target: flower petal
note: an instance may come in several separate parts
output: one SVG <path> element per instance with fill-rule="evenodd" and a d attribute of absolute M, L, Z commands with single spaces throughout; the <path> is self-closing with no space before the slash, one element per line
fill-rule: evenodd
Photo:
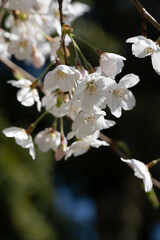
<path fill-rule="evenodd" d="M 154 52 L 152 56 L 151 57 L 152 64 L 155 71 L 160 75 L 160 50 L 155 52 Z"/>
<path fill-rule="evenodd" d="M 123 78 L 122 77 L 118 84 L 118 87 L 123 88 L 121 87 L 126 88 L 130 88 L 136 85 L 140 80 L 138 76 L 132 73 L 130 74 L 125 75 Z"/>

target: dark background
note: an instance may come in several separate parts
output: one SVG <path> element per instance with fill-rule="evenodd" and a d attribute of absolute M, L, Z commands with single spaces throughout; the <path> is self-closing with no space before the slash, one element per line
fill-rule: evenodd
<path fill-rule="evenodd" d="M 14 143 L 14 139 L 8 139 L 0 132 L 0 200 L 1 204 L 0 211 L 0 240 L 51 240 L 55 239 L 68 240 L 160 240 L 160 209 L 155 207 L 156 203 L 153 193 L 149 195 L 144 192 L 142 182 L 137 179 L 127 165 L 120 161 L 119 157 L 107 147 L 102 147 L 98 149 L 92 149 L 84 155 L 76 158 L 71 158 L 66 161 L 55 162 L 52 150 L 46 154 L 40 153 L 36 147 L 37 156 L 35 161 L 31 160 L 27 150 L 22 149 Z M 116 121 L 116 127 L 102 132 L 116 141 L 129 156 L 147 163 L 152 160 L 160 157 L 160 148 L 159 144 L 160 134 L 160 78 L 152 68 L 150 57 L 143 59 L 135 58 L 131 52 L 131 45 L 125 43 L 126 39 L 141 34 L 142 19 L 139 13 L 129 0 L 95 0 L 85 1 L 91 5 L 91 11 L 75 21 L 73 25 L 74 33 L 84 38 L 102 50 L 122 55 L 127 58 L 123 72 L 116 77 L 117 82 L 124 74 L 133 73 L 140 77 L 140 83 L 132 89 L 137 103 L 134 109 L 128 112 L 124 111 L 120 119 L 114 118 L 107 109 L 107 117 Z M 26 127 L 38 117 L 36 107 L 28 108 L 23 107 L 15 98 L 17 90 L 11 86 L 6 84 L 6 81 L 13 78 L 12 73 L 1 63 L 1 88 L 0 101 L 1 105 L 0 122 L 0 130 L 10 126 Z M 144 0 L 142 5 L 160 22 L 159 16 L 160 4 L 159 0 L 150 1 Z M 83 44 L 77 41 L 86 58 L 94 65 L 98 66 L 98 57 L 93 51 Z M 147 22 L 147 36 L 155 41 L 159 37 L 159 33 L 151 24 Z M 39 125 L 36 131 L 51 125 L 52 117 L 48 115 Z M 152 175 L 160 181 L 160 164 L 151 169 Z M 27 69 L 34 75 L 38 76 L 40 72 L 31 67 Z M 154 188 L 157 195 L 160 200 L 160 189 Z M 70 45 L 71 56 L 75 53 Z M 64 128 L 68 128 L 67 120 Z M 73 56 L 69 60 L 73 63 Z"/>

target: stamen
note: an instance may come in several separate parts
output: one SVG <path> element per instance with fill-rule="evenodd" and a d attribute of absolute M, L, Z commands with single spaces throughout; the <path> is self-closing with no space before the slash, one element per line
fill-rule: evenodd
<path fill-rule="evenodd" d="M 123 98 L 126 93 L 126 89 L 118 88 L 119 89 L 115 89 L 113 92 L 113 95 L 114 93 L 117 97 L 122 98 Z"/>
<path fill-rule="evenodd" d="M 98 96 L 98 92 L 97 89 L 98 91 L 97 87 L 97 85 L 96 87 L 93 83 L 89 83 L 87 87 L 88 88 L 90 92 L 90 96 Z"/>
<path fill-rule="evenodd" d="M 151 56 L 154 52 L 154 50 L 150 47 L 148 47 L 144 49 L 144 53 L 151 54 Z"/>
<path fill-rule="evenodd" d="M 56 75 L 56 79 L 59 80 L 67 80 L 68 78 L 68 74 L 67 74 L 60 70 L 58 70 Z"/>

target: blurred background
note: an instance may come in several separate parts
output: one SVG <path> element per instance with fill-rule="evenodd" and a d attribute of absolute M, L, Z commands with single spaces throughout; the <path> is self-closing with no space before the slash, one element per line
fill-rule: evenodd
<path fill-rule="evenodd" d="M 160 240 L 160 211 L 157 200 L 156 195 L 144 193 L 142 182 L 135 178 L 132 171 L 116 155 L 110 148 L 104 147 L 97 149 L 92 149 L 84 155 L 75 158 L 71 158 L 66 161 L 55 162 L 53 151 L 43 154 L 36 149 L 36 160 L 32 161 L 27 151 L 16 145 L 14 139 L 8 139 L 2 133 L 2 129 L 11 126 L 26 127 L 38 117 L 36 107 L 28 108 L 23 107 L 16 99 L 16 89 L 6 83 L 6 81 L 13 78 L 12 72 L 4 65 L 0 63 L 1 85 L 0 101 L 1 105 L 0 114 L 0 240 L 7 240 L 136 240 Z M 141 82 L 132 89 L 138 103 L 134 109 L 128 112 L 124 111 L 120 119 L 114 118 L 107 109 L 107 117 L 117 122 L 115 127 L 102 132 L 116 141 L 118 146 L 122 148 L 129 156 L 147 163 L 152 160 L 160 157 L 160 76 L 156 74 L 152 67 L 150 58 L 140 59 L 134 57 L 131 52 L 131 45 L 125 43 L 126 39 L 134 36 L 141 35 L 142 18 L 130 0 L 87 0 L 83 1 L 91 6 L 91 11 L 78 19 L 73 24 L 74 32 L 102 50 L 122 55 L 127 58 L 123 72 L 116 77 L 117 82 L 124 74 L 133 73 L 139 75 Z M 159 14 L 160 6 L 160 0 L 143 0 L 141 4 L 160 22 Z M 98 58 L 93 51 L 83 44 L 78 42 L 87 59 L 94 65 L 98 66 Z M 159 32 L 147 22 L 147 36 L 155 41 L 159 36 Z M 31 66 L 22 64 L 13 59 L 16 63 L 20 65 L 36 77 L 44 70 L 37 70 Z M 51 116 L 47 116 L 38 126 L 37 133 L 40 129 L 50 126 L 52 120 Z M 153 176 L 160 181 L 160 164 L 150 170 Z M 154 188 L 155 192 L 160 201 L 160 189 Z M 71 57 L 74 53 L 72 46 L 70 46 Z M 72 56 L 69 61 L 73 62 Z"/>

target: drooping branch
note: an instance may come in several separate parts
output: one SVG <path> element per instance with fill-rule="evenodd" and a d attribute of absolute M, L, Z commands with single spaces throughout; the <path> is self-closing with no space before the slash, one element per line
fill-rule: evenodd
<path fill-rule="evenodd" d="M 100 139 L 106 141 L 109 145 L 110 143 L 110 147 L 113 151 L 114 153 L 115 151 L 116 155 L 120 157 L 121 159 L 121 157 L 125 159 L 128 159 L 128 157 L 117 147 L 115 142 L 110 138 L 109 138 L 103 134 L 101 132 L 99 136 Z M 160 182 L 154 178 L 152 177 L 153 184 L 157 187 L 160 188 Z M 128 166 L 132 169 L 133 169 L 133 166 L 131 164 L 127 163 Z"/>
<path fill-rule="evenodd" d="M 10 59 L 6 58 L 0 57 L 0 61 L 4 64 L 14 72 L 16 72 L 21 74 L 27 79 L 31 80 L 33 82 L 37 79 L 23 69 L 16 64 L 11 61 Z"/>
<path fill-rule="evenodd" d="M 37 79 L 32 75 L 20 67 L 16 64 L 11 61 L 10 59 L 6 58 L 0 57 L 0 61 L 4 64 L 10 69 L 14 72 L 17 73 L 21 74 L 22 76 L 31 81 L 34 83 Z M 39 82 L 36 84 L 40 89 L 45 95 L 45 91 L 41 82 Z"/>
<path fill-rule="evenodd" d="M 10 60 L 6 58 L 2 58 L 1 56 L 0 61 L 13 71 L 21 73 L 24 77 L 34 82 L 36 79 L 35 77 L 30 74 L 14 63 Z M 111 148 L 113 152 L 115 152 L 117 156 L 122 157 L 125 159 L 129 158 L 119 149 L 114 141 L 110 138 L 101 133 L 100 134 L 99 138 L 102 140 L 106 141 L 109 145 L 110 143 L 110 148 Z M 157 187 L 160 188 L 160 182 L 152 177 L 153 184 Z M 132 169 L 133 169 L 132 165 L 128 164 Z M 40 85 L 39 87 L 42 87 L 41 84 L 40 83 L 37 85 Z M 43 92 L 43 88 L 41 89 Z"/>
<path fill-rule="evenodd" d="M 131 0 L 132 2 L 138 10 L 142 16 L 142 17 L 147 19 L 159 32 L 160 30 L 160 25 L 157 21 L 157 20 L 154 19 L 151 14 L 146 11 L 146 10 L 138 0 Z"/>

